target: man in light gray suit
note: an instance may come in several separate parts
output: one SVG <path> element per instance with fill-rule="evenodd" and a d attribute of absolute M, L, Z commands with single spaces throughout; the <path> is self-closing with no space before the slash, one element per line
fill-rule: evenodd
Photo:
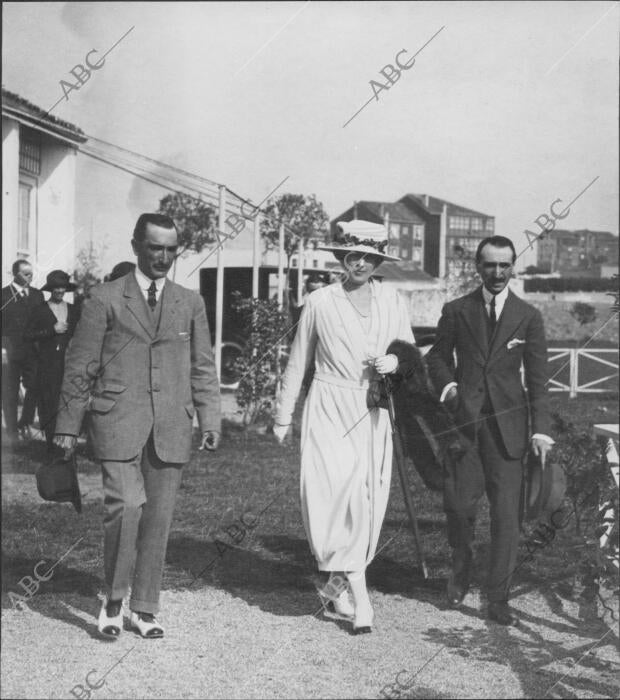
<path fill-rule="evenodd" d="M 122 601 L 131 586 L 130 626 L 146 638 L 163 637 L 164 630 L 154 617 L 159 610 L 159 596 L 169 530 L 183 464 L 189 460 L 194 412 L 198 414 L 202 437 L 201 449 L 216 450 L 221 428 L 219 388 L 204 305 L 200 296 L 165 278 L 178 251 L 177 231 L 172 220 L 160 214 L 141 214 L 136 224 L 131 245 L 137 257 L 137 269 L 121 278 L 94 288 L 90 299 L 85 302 L 79 324 L 68 349 L 54 440 L 70 456 L 75 447 L 85 413 L 95 457 L 101 461 L 104 493 L 104 559 L 106 594 L 99 616 L 98 629 L 105 638 L 118 638 L 123 627 Z"/>

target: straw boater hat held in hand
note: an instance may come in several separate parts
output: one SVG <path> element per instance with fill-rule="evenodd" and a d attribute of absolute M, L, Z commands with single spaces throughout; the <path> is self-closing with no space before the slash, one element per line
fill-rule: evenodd
<path fill-rule="evenodd" d="M 319 250 L 348 253 L 353 252 L 358 252 L 376 256 L 385 260 L 399 261 L 401 259 L 384 252 L 388 245 L 388 232 L 384 225 L 355 219 L 348 222 L 340 222 L 336 224 L 338 231 L 334 239 L 334 245 L 317 246 Z"/>

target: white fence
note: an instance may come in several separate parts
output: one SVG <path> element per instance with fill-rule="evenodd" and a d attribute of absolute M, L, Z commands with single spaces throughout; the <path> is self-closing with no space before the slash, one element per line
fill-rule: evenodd
<path fill-rule="evenodd" d="M 551 365 L 549 385 L 549 391 L 562 392 L 568 391 L 570 398 L 574 398 L 580 393 L 594 393 L 617 392 L 618 366 L 618 349 L 562 348 L 550 348 L 548 352 L 549 363 L 562 362 L 557 370 Z M 557 377 L 568 368 L 568 383 L 561 382 Z M 601 386 L 605 382 L 609 383 L 607 387 Z M 610 372 L 611 367 L 614 371 Z"/>

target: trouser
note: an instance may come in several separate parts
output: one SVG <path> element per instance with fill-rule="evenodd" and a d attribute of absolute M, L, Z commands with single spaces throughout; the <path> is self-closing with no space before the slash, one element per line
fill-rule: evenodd
<path fill-rule="evenodd" d="M 2 407 L 7 431 L 10 435 L 17 433 L 18 425 L 17 415 L 18 411 L 18 399 L 20 382 L 24 384 L 25 394 L 19 425 L 31 425 L 34 419 L 36 404 L 36 362 L 31 353 L 27 351 L 22 357 L 10 359 L 7 363 L 2 365 Z"/>
<path fill-rule="evenodd" d="M 481 416 L 476 432 L 475 440 L 471 447 L 457 463 L 447 463 L 444 487 L 444 508 L 447 519 L 448 541 L 453 550 L 453 560 L 468 560 L 475 535 L 474 531 L 478 503 L 485 490 L 490 506 L 490 527 L 491 533 L 490 556 L 487 595 L 490 602 L 507 601 L 512 574 L 516 564 L 519 535 L 519 517 L 523 469 L 521 459 L 510 458 L 505 450 L 495 417 Z"/>
<path fill-rule="evenodd" d="M 122 462 L 102 460 L 104 499 L 104 568 L 107 593 L 110 600 L 119 600 L 125 597 L 131 584 L 130 610 L 155 614 L 159 609 L 159 597 L 170 525 L 172 520 L 176 494 L 180 483 L 183 464 L 162 462 L 155 454 L 152 432 L 140 455 L 131 460 Z"/>

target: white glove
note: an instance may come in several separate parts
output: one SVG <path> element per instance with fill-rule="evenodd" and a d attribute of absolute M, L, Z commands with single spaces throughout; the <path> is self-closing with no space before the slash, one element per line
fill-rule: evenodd
<path fill-rule="evenodd" d="M 388 374 L 395 372 L 398 367 L 398 359 L 396 355 L 392 354 L 385 355 L 375 358 L 374 365 L 375 368 L 378 373 L 383 375 Z"/>
<path fill-rule="evenodd" d="M 282 444 L 287 436 L 289 431 L 290 425 L 281 425 L 275 424 L 273 428 L 273 432 L 275 437 L 279 444 Z"/>

